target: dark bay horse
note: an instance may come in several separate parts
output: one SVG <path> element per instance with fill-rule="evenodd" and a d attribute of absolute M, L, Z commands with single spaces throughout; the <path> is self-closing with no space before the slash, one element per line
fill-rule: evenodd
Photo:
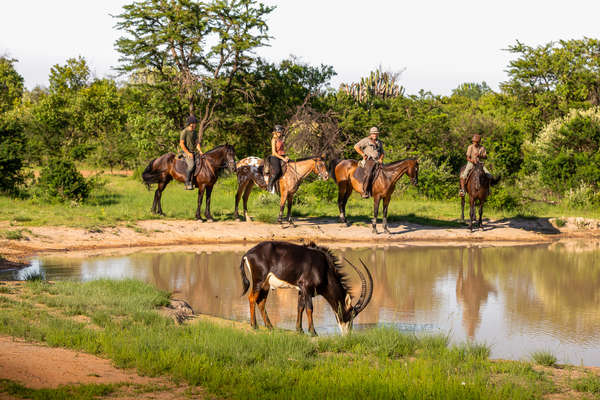
<path fill-rule="evenodd" d="M 313 309 L 312 298 L 318 295 L 323 296 L 332 308 L 338 324 L 343 334 L 347 334 L 352 328 L 353 319 L 366 308 L 373 294 L 373 282 L 371 274 L 365 264 L 360 260 L 367 277 L 350 262 L 346 260 L 354 269 L 361 279 L 361 292 L 358 301 L 353 305 L 347 278 L 337 258 L 329 249 L 314 244 L 300 245 L 277 241 L 267 241 L 259 244 L 251 249 L 241 258 L 240 269 L 244 294 L 249 290 L 250 321 L 252 328 L 257 328 L 255 305 L 259 308 L 266 327 L 273 327 L 268 317 L 265 306 L 270 289 L 291 288 L 298 290 L 298 311 L 296 327 L 298 332 L 302 332 L 302 313 L 306 309 L 309 333 L 316 335 L 313 322 Z M 249 280 L 246 274 L 246 268 L 249 273 Z"/>
<path fill-rule="evenodd" d="M 490 186 L 496 184 L 497 180 L 490 179 L 484 171 L 482 163 L 476 163 L 468 177 L 465 186 L 466 191 L 469 196 L 470 212 L 469 227 L 472 232 L 473 230 L 473 221 L 476 221 L 475 208 L 475 204 L 478 203 L 479 209 L 479 216 L 478 227 L 483 230 L 482 219 L 483 206 L 490 192 Z M 465 198 L 461 196 L 461 220 L 464 220 L 464 214 Z M 463 166 L 460 171 L 461 175 L 466 166 Z"/>
<path fill-rule="evenodd" d="M 294 161 L 289 161 L 282 176 L 279 180 L 280 196 L 280 210 L 277 222 L 282 223 L 283 211 L 287 201 L 287 221 L 292 224 L 291 211 L 294 195 L 297 191 L 303 179 L 313 172 L 324 180 L 328 180 L 328 174 L 326 166 L 321 157 L 316 156 L 301 159 Z M 238 172 L 238 190 L 236 196 L 234 218 L 239 218 L 237 210 L 240 198 L 243 193 L 243 202 L 244 214 L 247 221 L 249 220 L 247 208 L 247 201 L 252 188 L 255 184 L 266 190 L 266 183 L 262 175 L 262 166 L 255 167 L 249 166 L 242 166 Z"/>
<path fill-rule="evenodd" d="M 208 221 L 213 221 L 210 211 L 210 200 L 213 187 L 217 180 L 221 171 L 226 168 L 231 172 L 236 172 L 235 153 L 233 146 L 226 144 L 217 147 L 196 158 L 196 169 L 194 173 L 193 182 L 198 188 L 198 202 L 195 218 L 201 221 L 201 208 L 203 195 L 206 191 L 206 203 L 205 216 Z M 151 211 L 157 214 L 164 215 L 161 205 L 161 200 L 162 192 L 170 181 L 174 179 L 181 182 L 185 182 L 185 176 L 187 168 L 184 161 L 177 158 L 174 153 L 167 153 L 151 161 L 142 174 L 143 182 L 149 186 L 154 183 L 158 184 L 155 194 Z"/>
<path fill-rule="evenodd" d="M 406 159 L 389 163 L 382 166 L 376 174 L 372 184 L 372 194 L 374 202 L 372 225 L 372 229 L 373 233 L 377 233 L 376 226 L 380 202 L 383 200 L 383 228 L 386 233 L 390 233 L 387 226 L 387 219 L 388 207 L 392 194 L 395 189 L 395 185 L 402 175 L 407 174 L 414 186 L 418 184 L 418 159 Z M 353 190 L 362 194 L 362 182 L 358 180 L 354 177 L 354 173 L 358 166 L 357 160 L 343 160 L 332 164 L 334 173 L 332 174 L 338 186 L 338 204 L 340 215 L 340 222 L 347 224 L 345 210 L 347 202 Z"/>

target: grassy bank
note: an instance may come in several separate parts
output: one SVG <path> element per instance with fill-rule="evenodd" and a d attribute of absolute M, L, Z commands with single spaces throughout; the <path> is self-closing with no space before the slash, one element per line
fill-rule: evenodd
<path fill-rule="evenodd" d="M 337 336 L 313 338 L 285 331 L 253 332 L 201 322 L 178 326 L 155 310 L 168 303 L 168 294 L 136 281 L 58 282 L 54 284 L 38 281 L 11 288 L 7 287 L 0 294 L 0 333 L 95 354 L 112 360 L 118 367 L 133 367 L 146 376 L 166 375 L 177 381 L 205 387 L 210 393 L 229 398 L 316 398 L 388 398 L 503 399 L 537 398 L 562 390 L 549 373 L 536 369 L 528 362 L 488 361 L 489 347 L 475 344 L 449 346 L 447 338 L 442 336 L 418 336 L 403 334 L 387 329 L 376 329 L 341 337 Z M 599 377 L 586 374 L 585 379 L 568 384 L 592 395 Z"/>
<path fill-rule="evenodd" d="M 155 190 L 148 191 L 140 180 L 125 176 L 106 175 L 102 178 L 104 185 L 93 190 L 89 200 L 82 204 L 48 204 L 34 198 L 18 199 L 0 196 L 0 221 L 9 221 L 14 226 L 62 225 L 80 227 L 108 226 L 148 219 L 159 218 L 149 212 Z M 417 197 L 414 187 L 405 192 L 398 187 L 389 208 L 389 221 L 403 221 L 436 226 L 459 226 L 457 219 L 461 213 L 459 199 L 442 201 L 427 200 Z M 295 216 L 337 219 L 338 214 L 336 189 L 332 181 L 328 181 L 328 199 L 317 196 L 314 182 L 301 186 L 293 210 Z M 521 216 L 530 217 L 562 217 L 577 216 L 600 218 L 600 210 L 570 209 L 562 206 L 539 203 L 530 203 L 526 207 L 511 211 L 503 211 L 486 208 L 484 217 L 497 219 Z M 182 184 L 175 182 L 169 185 L 163 195 L 163 208 L 166 216 L 161 218 L 194 219 L 197 200 L 197 191 L 185 191 Z M 234 175 L 219 179 L 212 196 L 212 213 L 216 220 L 232 220 L 237 181 Z M 275 222 L 279 211 L 279 197 L 256 189 L 250 197 L 249 206 L 250 213 L 259 221 Z M 363 200 L 356 194 L 352 194 L 347 206 L 347 213 L 352 221 L 366 223 L 371 220 L 373 200 Z M 15 237 L 19 235 L 18 227 L 4 232 L 3 236 Z"/>

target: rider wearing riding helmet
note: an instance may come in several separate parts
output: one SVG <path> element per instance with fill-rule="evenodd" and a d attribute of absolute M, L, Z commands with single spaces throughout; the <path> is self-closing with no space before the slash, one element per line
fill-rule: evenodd
<path fill-rule="evenodd" d="M 288 162 L 290 158 L 286 155 L 283 138 L 283 127 L 280 125 L 275 125 L 271 140 L 271 155 L 267 157 L 267 162 L 269 167 L 269 174 L 268 191 L 272 192 L 275 184 L 282 175 L 282 162 Z"/>

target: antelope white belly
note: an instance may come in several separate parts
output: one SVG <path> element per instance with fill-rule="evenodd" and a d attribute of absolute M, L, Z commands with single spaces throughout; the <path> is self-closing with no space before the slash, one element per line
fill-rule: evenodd
<path fill-rule="evenodd" d="M 271 289 L 274 290 L 280 288 L 291 288 L 295 289 L 299 291 L 301 289 L 297 286 L 289 283 L 278 278 L 271 272 L 267 275 L 267 280 L 269 284 Z"/>

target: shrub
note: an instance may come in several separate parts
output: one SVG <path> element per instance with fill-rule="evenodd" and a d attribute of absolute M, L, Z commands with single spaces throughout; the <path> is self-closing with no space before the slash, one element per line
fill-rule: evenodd
<path fill-rule="evenodd" d="M 487 205 L 496 210 L 509 211 L 513 211 L 521 207 L 522 192 L 516 187 L 511 185 L 510 187 L 507 185 L 504 184 L 490 189 L 490 197 L 488 198 Z"/>
<path fill-rule="evenodd" d="M 324 181 L 320 179 L 318 179 L 310 183 L 303 185 L 300 189 L 305 189 L 304 191 L 309 195 L 313 196 L 317 199 L 330 202 L 336 200 L 338 195 L 338 187 L 332 180 L 328 180 Z"/>
<path fill-rule="evenodd" d="M 42 198 L 46 200 L 71 201 L 83 201 L 88 197 L 91 190 L 91 185 L 77 170 L 75 166 L 71 161 L 52 158 L 42 170 L 39 178 L 36 184 L 36 193 Z"/>
<path fill-rule="evenodd" d="M 566 193 L 563 201 L 568 207 L 573 208 L 586 208 L 600 204 L 600 194 L 593 189 L 592 185 L 585 183 L 581 183 L 577 188 L 573 189 L 569 189 Z"/>
<path fill-rule="evenodd" d="M 422 195 L 429 199 L 445 199 L 450 198 L 458 194 L 459 186 L 459 180 L 457 175 L 453 174 L 449 165 L 445 161 L 438 166 L 429 158 L 419 159 L 419 173 L 417 191 Z"/>

